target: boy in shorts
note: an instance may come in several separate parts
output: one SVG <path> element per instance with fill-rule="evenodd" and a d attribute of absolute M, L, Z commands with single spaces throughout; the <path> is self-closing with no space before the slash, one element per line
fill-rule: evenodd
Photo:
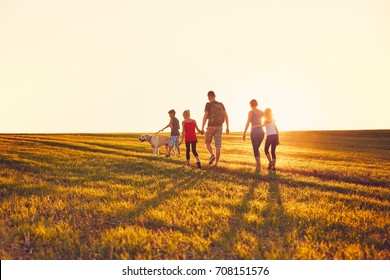
<path fill-rule="evenodd" d="M 180 135 L 179 128 L 180 130 L 180 125 L 179 121 L 175 116 L 175 110 L 171 109 L 168 113 L 170 117 L 170 121 L 168 125 L 161 130 L 163 130 L 169 127 L 171 128 L 171 132 L 170 136 L 169 147 L 166 157 L 170 157 L 172 149 L 176 147 L 179 158 L 181 156 L 180 151 L 180 140 L 179 142 Z"/>

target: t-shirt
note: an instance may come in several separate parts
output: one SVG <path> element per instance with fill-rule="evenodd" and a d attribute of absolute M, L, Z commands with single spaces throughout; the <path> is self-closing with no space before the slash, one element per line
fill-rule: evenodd
<path fill-rule="evenodd" d="M 174 116 L 172 123 L 171 132 L 171 136 L 180 136 L 179 130 L 180 128 L 179 120 L 175 117 Z"/>
<path fill-rule="evenodd" d="M 265 125 L 266 132 L 267 136 L 272 135 L 273 135 L 277 134 L 276 125 L 275 126 L 275 122 L 274 120 L 271 122 L 266 122 Z"/>

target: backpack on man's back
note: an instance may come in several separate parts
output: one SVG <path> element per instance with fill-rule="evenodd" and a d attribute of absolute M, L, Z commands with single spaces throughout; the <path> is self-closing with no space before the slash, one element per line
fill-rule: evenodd
<path fill-rule="evenodd" d="M 209 122 L 209 126 L 221 126 L 224 122 L 224 107 L 222 103 L 215 101 L 211 102 L 210 103 Z"/>

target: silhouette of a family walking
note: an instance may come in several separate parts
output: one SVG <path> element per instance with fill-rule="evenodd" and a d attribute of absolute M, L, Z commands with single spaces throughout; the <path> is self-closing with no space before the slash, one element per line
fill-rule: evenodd
<path fill-rule="evenodd" d="M 169 127 L 171 128 L 167 153 L 165 157 L 170 157 L 172 151 L 176 148 L 178 156 L 181 156 L 180 149 L 180 145 L 184 142 L 186 146 L 186 165 L 190 167 L 190 156 L 191 150 L 196 160 L 197 167 L 201 169 L 201 163 L 196 149 L 198 140 L 197 141 L 196 131 L 202 135 L 205 134 L 205 145 L 210 155 L 209 162 L 210 165 L 218 166 L 220 160 L 222 143 L 223 124 L 226 123 L 226 134 L 229 134 L 229 118 L 224 105 L 216 100 L 216 96 L 213 91 L 209 91 L 207 95 L 209 102 L 206 103 L 201 128 L 199 128 L 197 122 L 191 118 L 190 110 L 185 110 L 183 113 L 182 129 L 183 128 L 182 138 L 180 141 L 180 122 L 176 117 L 176 113 L 173 109 L 168 112 L 170 119 L 169 123 L 161 131 Z M 256 171 L 260 171 L 261 167 L 260 154 L 260 146 L 266 136 L 264 152 L 268 160 L 268 170 L 276 170 L 276 147 L 279 143 L 279 133 L 273 117 L 272 111 L 269 107 L 263 111 L 257 108 L 259 103 L 254 99 L 249 102 L 251 109 L 249 112 L 243 135 L 243 140 L 245 141 L 248 128 L 251 126 L 250 137 L 256 164 Z M 212 145 L 214 139 L 214 149 Z"/>

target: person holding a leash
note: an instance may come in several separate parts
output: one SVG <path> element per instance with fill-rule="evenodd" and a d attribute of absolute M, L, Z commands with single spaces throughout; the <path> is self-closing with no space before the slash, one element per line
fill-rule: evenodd
<path fill-rule="evenodd" d="M 175 116 L 175 110 L 171 109 L 168 113 L 170 117 L 170 121 L 168 125 L 162 129 L 162 131 L 170 126 L 171 130 L 168 153 L 167 153 L 166 157 L 170 157 L 172 149 L 176 147 L 178 153 L 178 157 L 180 157 L 181 156 L 180 151 L 180 145 L 179 141 L 180 135 L 179 128 L 180 130 L 180 125 L 179 121 Z"/>
<path fill-rule="evenodd" d="M 210 154 L 209 164 L 212 164 L 215 160 L 215 166 L 219 166 L 218 165 L 220 158 L 222 142 L 222 126 L 225 121 L 226 123 L 226 133 L 229 134 L 229 121 L 227 113 L 223 104 L 216 101 L 216 97 L 214 91 L 208 91 L 208 98 L 210 102 L 206 103 L 205 109 L 205 113 L 203 119 L 202 126 L 202 130 L 204 133 L 204 128 L 208 119 L 208 125 L 207 130 L 205 136 L 206 147 Z M 213 147 L 211 145 L 211 144 L 213 137 L 215 140 L 215 149 L 216 151 L 214 155 Z"/>
<path fill-rule="evenodd" d="M 201 163 L 199 159 L 198 154 L 196 150 L 197 140 L 195 128 L 199 133 L 203 134 L 201 130 L 198 127 L 196 121 L 190 118 L 190 110 L 185 110 L 183 113 L 184 121 L 182 122 L 183 132 L 182 136 L 182 140 L 180 144 L 184 141 L 185 141 L 186 147 L 186 154 L 187 166 L 191 166 L 190 163 L 190 150 L 192 147 L 192 152 L 195 157 L 197 161 L 196 163 L 198 168 L 201 168 Z"/>

